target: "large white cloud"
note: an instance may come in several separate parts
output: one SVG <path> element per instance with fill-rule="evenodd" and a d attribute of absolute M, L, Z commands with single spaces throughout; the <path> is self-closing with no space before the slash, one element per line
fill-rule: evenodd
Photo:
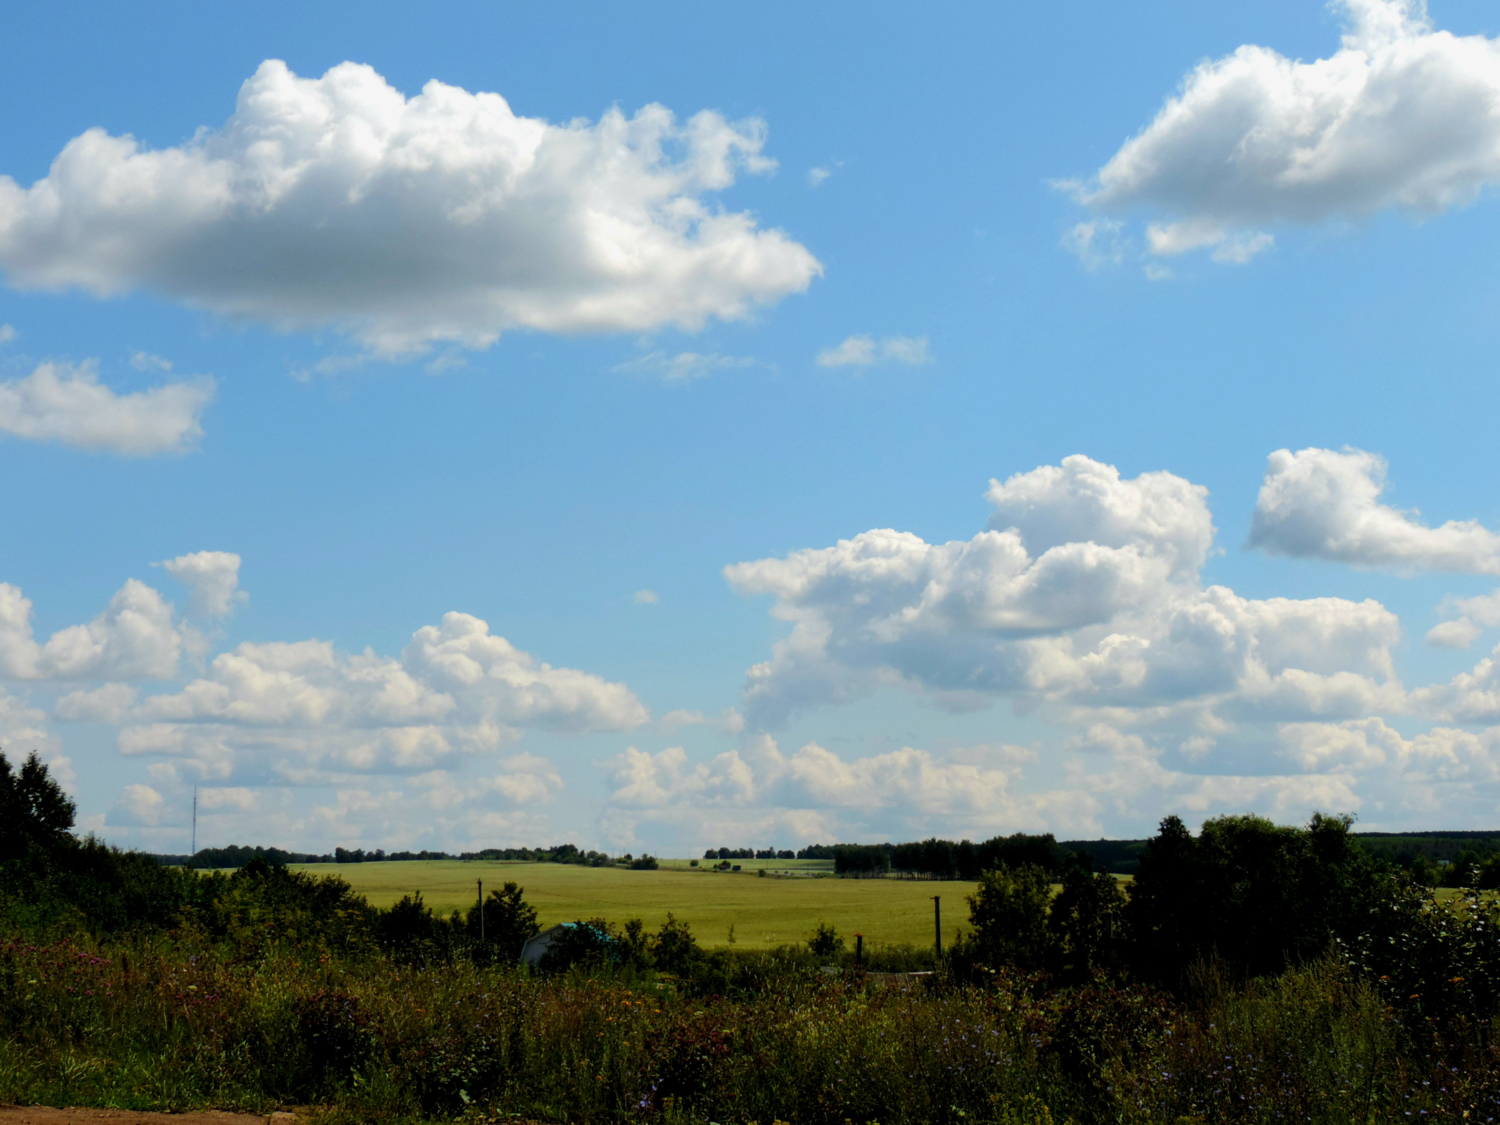
<path fill-rule="evenodd" d="M 207 378 L 167 384 L 142 391 L 120 394 L 100 382 L 93 364 L 74 366 L 43 362 L 28 376 L 0 383 L 0 432 L 27 440 L 54 441 L 77 447 L 137 456 L 183 451 L 192 447 L 202 435 L 200 416 L 215 395 L 215 383 Z"/>
<path fill-rule="evenodd" d="M 1472 521 L 1450 521 L 1434 529 L 1420 523 L 1415 512 L 1405 512 L 1378 502 L 1385 487 L 1386 463 L 1379 456 L 1352 448 L 1341 451 L 1311 448 L 1294 453 L 1284 449 L 1271 454 L 1253 518 L 1249 544 L 1279 555 L 1326 559 L 1363 567 L 1392 567 L 1405 570 L 1423 569 L 1459 573 L 1500 574 L 1500 535 Z"/>
<path fill-rule="evenodd" d="M 88 623 L 63 628 L 42 644 L 34 639 L 31 623 L 32 603 L 13 585 L 0 582 L 0 679 L 25 680 L 161 680 L 175 677 L 181 655 L 197 643 L 197 637 L 178 623 L 172 607 L 155 589 L 131 578 L 112 598 L 107 608 Z"/>
<path fill-rule="evenodd" d="M 742 748 L 696 763 L 679 747 L 651 754 L 632 747 L 606 764 L 612 787 L 602 824 L 619 846 L 633 845 L 646 835 L 668 830 L 693 846 L 823 840 L 913 839 L 933 833 L 975 839 L 1016 831 L 1050 831 L 1064 838 L 1095 837 L 1122 826 L 1135 831 L 1167 811 L 1205 815 L 1256 809 L 1283 819 L 1300 819 L 1317 810 L 1355 811 L 1362 806 L 1361 779 L 1353 767 L 1372 764 L 1331 759 L 1301 762 L 1303 772 L 1193 772 L 1167 765 L 1162 747 L 1142 736 L 1096 722 L 1063 743 L 1042 750 L 1003 744 L 973 746 L 939 754 L 911 747 L 850 757 L 839 755 L 812 741 L 787 755 L 765 734 L 748 738 Z M 1301 743 L 1341 737 L 1335 724 L 1309 724 Z M 1392 732 L 1398 758 L 1406 762 L 1410 748 Z"/>
<path fill-rule="evenodd" d="M 939 754 L 911 747 L 846 759 L 813 741 L 786 755 L 772 738 L 762 734 L 747 738 L 743 747 L 694 763 L 680 746 L 652 753 L 630 747 L 606 764 L 611 790 L 603 819 L 604 830 L 618 846 L 634 846 L 645 828 L 667 826 L 697 847 L 747 842 L 757 845 L 926 834 L 936 822 L 955 834 L 983 837 L 1018 828 L 1097 832 L 1096 804 L 1087 793 L 1073 790 L 1023 794 L 1015 791 L 1022 764 L 1036 759 L 1035 751 L 1012 745 L 981 745 Z"/>
<path fill-rule="evenodd" d="M 1244 262 L 1271 243 L 1259 228 L 1280 223 L 1313 224 L 1397 208 L 1429 216 L 1470 201 L 1500 178 L 1500 42 L 1481 36 L 1459 37 L 1433 27 L 1420 0 L 1342 0 L 1348 27 L 1340 49 L 1327 58 L 1304 63 L 1262 46 L 1244 45 L 1226 57 L 1198 64 L 1149 125 L 1123 145 L 1079 194 L 1088 205 L 1106 212 L 1145 211 L 1159 218 L 1147 232 L 1152 252 L 1167 255 L 1210 246 L 1218 260 Z"/>
<path fill-rule="evenodd" d="M 1461 723 L 1500 723 L 1500 646 L 1491 655 L 1480 660 L 1470 672 L 1457 674 L 1449 683 L 1419 688 L 1411 693 L 1413 706 L 1441 721 Z"/>
<path fill-rule="evenodd" d="M 224 783 L 319 784 L 364 775 L 425 772 L 498 750 L 528 729 L 575 733 L 631 729 L 648 721 L 650 713 L 626 686 L 577 669 L 552 667 L 490 633 L 486 623 L 466 614 L 448 613 L 439 625 L 420 628 L 398 660 L 367 651 L 349 654 L 324 641 L 242 644 L 213 658 L 205 674 L 175 691 L 135 701 L 98 691 L 72 694 L 59 703 L 58 717 L 90 718 L 108 711 L 122 725 L 118 741 L 123 753 L 162 759 L 172 778 L 205 777 Z M 533 783 L 507 782 L 498 788 L 517 798 L 542 791 Z"/>
<path fill-rule="evenodd" d="M 1357 715 L 1402 701 L 1389 651 L 1401 635 L 1396 617 L 1375 601 L 1245 599 L 1222 587 L 1203 588 L 1197 576 L 1212 544 L 1213 528 L 1203 489 L 1168 473 L 1148 473 L 1127 481 L 1112 467 L 1078 456 L 991 485 L 992 527 L 970 540 L 931 545 L 911 533 L 875 529 L 829 547 L 727 567 L 726 578 L 741 593 L 773 595 L 773 614 L 794 626 L 768 661 L 749 670 L 745 691 L 747 717 L 756 724 L 777 724 L 798 708 L 857 698 L 886 683 L 914 688 L 954 707 L 975 706 L 1000 696 L 1067 707 L 1106 708 L 1221 707 L 1226 713 L 1284 718 Z"/>
<path fill-rule="evenodd" d="M 0 262 L 12 285 L 30 288 L 79 287 L 100 295 L 147 288 L 223 314 L 289 327 L 338 326 L 378 351 L 402 354 L 444 340 L 481 348 L 512 327 L 561 332 L 647 330 L 668 325 L 696 328 L 709 318 L 742 319 L 756 306 L 805 289 L 822 268 L 808 250 L 779 231 L 759 229 L 752 214 L 719 210 L 709 200 L 743 172 L 768 172 L 775 164 L 762 154 L 766 127 L 756 120 L 733 123 L 708 110 L 681 123 L 661 105 L 559 125 L 516 115 L 498 93 L 472 93 L 434 81 L 409 100 L 370 67 L 343 62 L 319 78 L 302 78 L 270 59 L 242 86 L 234 113 L 224 125 L 180 146 L 158 149 L 93 128 L 68 143 L 43 179 L 26 188 L 0 177 Z"/>

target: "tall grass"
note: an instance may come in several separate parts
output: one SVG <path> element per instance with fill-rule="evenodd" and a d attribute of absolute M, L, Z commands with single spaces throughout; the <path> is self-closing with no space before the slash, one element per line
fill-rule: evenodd
<path fill-rule="evenodd" d="M 1000 974 L 970 987 L 939 974 L 902 984 L 877 984 L 855 971 L 826 975 L 802 953 L 721 956 L 715 997 L 651 974 L 578 972 L 550 978 L 463 963 L 424 967 L 269 945 L 248 956 L 180 932 L 101 945 L 83 937 L 0 942 L 0 1101 L 177 1109 L 204 1106 L 262 1111 L 280 1104 L 319 1104 L 350 1120 L 520 1116 L 555 1122 L 678 1121 L 829 1123 L 1008 1122 L 1347 1122 L 1493 1119 L 1500 1066 L 1480 1027 L 1451 1035 L 1425 1024 L 1408 1025 L 1377 991 L 1332 962 L 1237 986 L 1203 972 L 1194 999 L 1180 1003 L 1152 990 L 1092 984 L 1057 991 L 1032 978 Z"/>

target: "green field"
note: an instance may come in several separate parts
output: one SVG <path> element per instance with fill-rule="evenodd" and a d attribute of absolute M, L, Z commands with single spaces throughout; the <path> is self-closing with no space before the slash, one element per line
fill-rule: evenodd
<path fill-rule="evenodd" d="M 867 944 L 931 944 L 934 932 L 932 895 L 941 895 L 945 944 L 967 925 L 966 895 L 973 892 L 974 883 L 816 877 L 832 865 L 817 861 L 742 861 L 741 873 L 716 873 L 673 862 L 654 872 L 541 863 L 461 861 L 391 861 L 370 863 L 304 865 L 299 870 L 342 877 L 374 905 L 387 907 L 408 893 L 420 891 L 428 904 L 443 913 L 475 903 L 476 880 L 483 878 L 487 891 L 513 880 L 524 888 L 526 900 L 537 908 L 541 926 L 599 916 L 616 923 L 638 916 L 653 930 L 671 913 L 689 923 L 702 946 L 727 947 L 732 925 L 735 945 L 748 950 L 801 942 L 820 921 L 828 921 L 847 937 L 863 932 Z M 758 876 L 759 867 L 804 874 Z"/>

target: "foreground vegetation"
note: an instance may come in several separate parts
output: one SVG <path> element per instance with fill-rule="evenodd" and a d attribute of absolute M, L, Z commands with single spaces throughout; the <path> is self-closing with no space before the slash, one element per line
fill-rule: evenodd
<path fill-rule="evenodd" d="M 0 1101 L 146 1108 L 320 1106 L 331 1122 L 423 1119 L 683 1122 L 1196 1122 L 1493 1120 L 1500 1105 L 1500 1063 L 1490 1021 L 1500 1000 L 1500 911 L 1476 889 L 1447 904 L 1351 845 L 1345 821 L 1318 817 L 1305 829 L 1282 829 L 1248 816 L 1210 821 L 1196 838 L 1170 818 L 1149 846 L 1128 899 L 1111 878 L 1071 865 L 1056 896 L 1042 867 L 1022 865 L 984 872 L 969 903 L 972 934 L 942 957 L 888 946 L 863 964 L 831 925 L 775 951 L 704 950 L 680 920 L 576 925 L 535 973 L 516 966 L 510 949 L 539 922 L 519 886 L 496 887 L 481 909 L 441 917 L 413 896 L 379 910 L 343 883 L 257 862 L 229 876 L 171 869 L 70 836 L 71 809 L 35 762 L 16 773 L 0 758 Z"/>

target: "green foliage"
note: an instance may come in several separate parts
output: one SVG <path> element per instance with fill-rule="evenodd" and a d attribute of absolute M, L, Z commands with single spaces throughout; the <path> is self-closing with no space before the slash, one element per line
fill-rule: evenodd
<path fill-rule="evenodd" d="M 47 768 L 33 751 L 18 770 L 14 770 L 4 755 L 0 753 L 0 863 L 46 863 L 73 842 L 69 832 L 73 826 L 76 806 L 49 775 Z"/>
<path fill-rule="evenodd" d="M 834 957 L 843 952 L 845 941 L 833 925 L 820 921 L 806 944 L 814 956 L 821 958 Z"/>
<path fill-rule="evenodd" d="M 387 1122 L 434 1119 L 602 1122 L 781 1121 L 810 1125 L 994 1122 L 1198 1122 L 1483 1120 L 1496 1114 L 1500 1064 L 1482 1049 L 1457 1056 L 1427 1054 L 1380 994 L 1345 966 L 1324 962 L 1245 986 L 1202 980 L 1194 1006 L 1146 988 L 1095 983 L 1055 992 L 1031 978 L 1001 973 L 983 988 L 881 986 L 819 974 L 805 953 L 725 957 L 726 989 L 712 999 L 602 969 L 594 975 L 529 976 L 511 966 L 398 967 L 383 958 L 322 961 L 299 950 L 272 951 L 250 969 L 225 949 L 191 940 L 138 937 L 112 944 L 0 942 L 0 1099 L 10 1102 L 184 1109 L 207 1106 L 265 1112 L 287 1102 L 327 1105 L 340 1119 Z"/>
<path fill-rule="evenodd" d="M 1050 904 L 1046 925 L 1052 937 L 1052 952 L 1058 970 L 1070 978 L 1087 978 L 1097 969 L 1118 967 L 1119 952 L 1123 945 L 1123 911 L 1125 900 L 1111 874 L 1090 872 L 1086 860 L 1071 864 L 1064 874 L 1061 891 Z"/>
<path fill-rule="evenodd" d="M 563 932 L 554 939 L 541 960 L 539 967 L 544 973 L 560 973 L 576 968 L 582 968 L 592 972 L 600 971 L 618 960 L 619 954 L 618 945 L 609 923 L 601 919 L 565 924 Z"/>
<path fill-rule="evenodd" d="M 1237 974 L 1264 975 L 1319 958 L 1336 937 L 1357 933 L 1388 875 L 1348 837 L 1349 819 L 1317 815 L 1305 829 L 1281 827 L 1256 816 L 1227 816 L 1207 821 L 1195 839 L 1176 816 L 1163 820 L 1158 836 L 1149 842 L 1132 885 L 1124 914 L 1130 932 L 1135 968 L 1147 978 L 1176 988 L 1192 965 L 1206 958 L 1217 958 Z"/>
<path fill-rule="evenodd" d="M 1036 835 L 1015 833 L 1004 837 L 998 836 L 977 844 L 964 840 L 957 842 L 933 838 L 919 842 L 894 845 L 890 853 L 890 867 L 897 871 L 927 874 L 942 879 L 977 880 L 985 870 L 1033 864 L 1053 873 L 1062 866 L 1064 853 L 1052 834 Z"/>
<path fill-rule="evenodd" d="M 1054 941 L 1048 927 L 1048 912 L 1051 896 L 1047 872 L 1040 865 L 1024 864 L 1014 868 L 1002 867 L 982 874 L 976 893 L 968 897 L 975 950 L 980 959 L 994 967 L 1013 966 L 1024 970 L 1041 969 L 1049 961 Z"/>
<path fill-rule="evenodd" d="M 493 890 L 483 904 L 470 909 L 465 922 L 465 931 L 471 945 L 471 955 L 482 960 L 515 960 L 527 940 L 539 932 L 536 909 L 524 901 L 522 888 L 515 882 L 507 881 L 500 890 Z"/>
<path fill-rule="evenodd" d="M 679 921 L 670 912 L 665 922 L 650 942 L 651 962 L 660 970 L 676 974 L 686 973 L 701 956 L 701 951 L 687 923 Z"/>

